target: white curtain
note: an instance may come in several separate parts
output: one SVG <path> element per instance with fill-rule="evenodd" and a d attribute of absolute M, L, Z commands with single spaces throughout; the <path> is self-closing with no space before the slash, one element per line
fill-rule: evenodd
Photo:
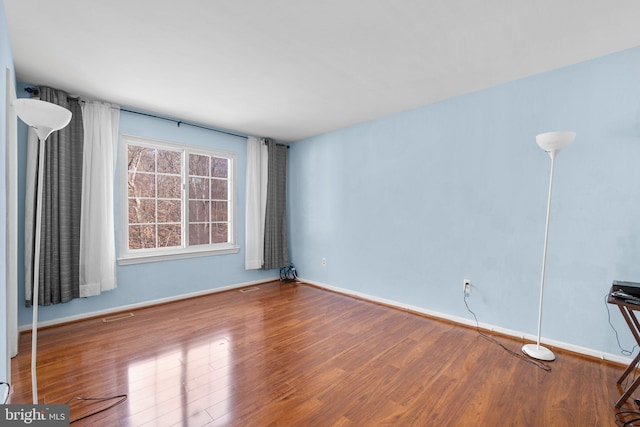
<path fill-rule="evenodd" d="M 117 285 L 116 280 L 115 240 L 113 188 L 118 137 L 119 115 L 119 107 L 97 102 L 85 102 L 82 108 L 84 132 L 84 149 L 82 199 L 80 234 L 80 297 L 99 295 L 101 292 L 114 289 Z"/>
<path fill-rule="evenodd" d="M 267 193 L 268 167 L 268 150 L 264 140 L 253 137 L 247 138 L 247 159 L 246 180 L 247 184 L 246 197 L 246 243 L 245 266 L 246 270 L 258 269 L 262 268 L 264 260 L 264 231 Z"/>

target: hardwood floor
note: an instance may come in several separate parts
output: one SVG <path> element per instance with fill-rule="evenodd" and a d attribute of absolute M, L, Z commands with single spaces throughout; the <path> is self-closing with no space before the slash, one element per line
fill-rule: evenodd
<path fill-rule="evenodd" d="M 136 316 L 103 324 L 99 318 L 39 330 L 38 357 L 39 394 L 41 403 L 64 403 L 75 397 L 103 397 L 127 394 L 127 399 L 121 404 L 71 425 L 78 426 L 557 426 L 613 426 L 616 412 L 614 404 L 621 392 L 616 383 L 624 367 L 555 350 L 558 357 L 549 373 L 512 355 L 482 337 L 475 330 L 358 300 L 310 286 L 271 282 L 252 292 L 230 291 L 133 311 Z M 10 403 L 31 403 L 30 368 L 30 333 L 20 336 L 20 354 L 12 360 L 13 386 Z M 70 408 L 72 420 L 110 405 L 115 399 L 107 402 L 73 401 Z M 498 340 L 519 353 L 521 341 L 498 336 Z M 629 403 L 621 409 L 634 409 Z"/>

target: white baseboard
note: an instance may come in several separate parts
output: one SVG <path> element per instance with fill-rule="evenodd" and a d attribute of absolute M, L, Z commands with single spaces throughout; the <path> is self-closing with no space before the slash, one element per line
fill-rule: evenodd
<path fill-rule="evenodd" d="M 351 290 L 301 278 L 298 280 L 312 285 L 346 295 L 394 307 L 400 309 L 407 310 L 434 317 L 469 326 L 476 327 L 476 324 L 474 320 L 439 312 L 420 307 L 391 300 Z M 627 366 L 633 359 L 618 355 L 604 352 L 559 341 L 547 339 L 541 339 L 541 343 L 554 347 L 612 362 L 618 363 Z M 525 339 L 533 342 L 537 342 L 537 336 L 532 334 L 521 332 L 485 323 L 479 322 L 479 327 L 491 332 L 496 332 L 521 339 Z"/>
<path fill-rule="evenodd" d="M 98 317 L 118 312 L 137 309 L 164 303 L 172 302 L 199 296 L 202 296 L 255 285 L 281 279 L 277 276 L 272 278 L 265 278 L 255 281 L 240 283 L 212 289 L 208 289 L 200 291 L 147 301 L 95 311 L 55 319 L 47 321 L 38 322 L 38 328 L 76 321 L 94 317 Z M 31 324 L 19 326 L 19 332 L 30 331 L 32 326 Z"/>

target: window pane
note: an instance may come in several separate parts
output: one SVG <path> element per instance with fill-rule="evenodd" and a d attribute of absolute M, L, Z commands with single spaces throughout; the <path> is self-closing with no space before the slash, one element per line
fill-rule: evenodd
<path fill-rule="evenodd" d="M 158 200 L 157 204 L 158 208 L 157 216 L 158 216 L 157 223 L 170 223 L 181 222 L 181 200 Z"/>
<path fill-rule="evenodd" d="M 131 172 L 155 172 L 155 150 L 151 148 L 147 148 L 133 145 L 128 145 L 128 170 Z"/>
<path fill-rule="evenodd" d="M 157 155 L 158 156 L 157 163 L 158 173 L 163 173 L 180 174 L 182 169 L 181 160 L 181 154 L 180 152 L 165 150 L 158 150 Z"/>
<path fill-rule="evenodd" d="M 209 224 L 189 224 L 189 245 L 196 245 L 209 244 Z"/>
<path fill-rule="evenodd" d="M 181 198 L 181 177 L 172 175 L 158 175 L 157 178 L 158 191 L 157 198 Z"/>
<path fill-rule="evenodd" d="M 212 243 L 224 243 L 228 241 L 228 224 L 224 223 L 218 224 L 212 224 Z"/>
<path fill-rule="evenodd" d="M 129 173 L 128 186 L 128 197 L 155 197 L 155 175 L 146 173 Z"/>
<path fill-rule="evenodd" d="M 195 200 L 189 200 L 189 222 L 209 222 L 209 207 L 210 203 L 209 201 Z"/>
<path fill-rule="evenodd" d="M 209 199 L 209 179 L 205 178 L 197 178 L 191 177 L 189 180 L 189 199 Z"/>
<path fill-rule="evenodd" d="M 212 191 L 211 198 L 219 200 L 228 200 L 228 194 L 227 190 L 228 184 L 227 180 L 216 179 L 212 179 Z"/>
<path fill-rule="evenodd" d="M 129 216 L 129 224 L 154 223 L 156 219 L 155 210 L 155 200 L 153 199 L 130 198 L 128 201 Z"/>
<path fill-rule="evenodd" d="M 129 226 L 129 248 L 133 249 L 156 248 L 156 241 L 155 226 L 149 225 L 142 226 L 140 225 L 135 225 L 133 226 Z"/>
<path fill-rule="evenodd" d="M 211 221 L 215 222 L 220 221 L 228 221 L 228 202 L 212 202 Z"/>
<path fill-rule="evenodd" d="M 206 155 L 190 154 L 189 157 L 189 175 L 205 176 L 209 176 L 208 170 L 209 168 L 209 159 L 210 157 Z"/>
<path fill-rule="evenodd" d="M 210 249 L 203 246 L 234 241 L 234 236 L 228 236 L 235 229 L 231 223 L 234 207 L 231 200 L 235 184 L 231 178 L 235 160 L 220 152 L 203 148 L 191 153 L 188 147 L 160 142 L 144 141 L 137 142 L 137 138 L 123 136 L 128 163 L 127 181 L 121 184 L 128 186 L 121 194 L 127 210 L 122 220 L 129 233 L 129 250 L 147 250 L 157 248 L 176 248 L 175 253 L 191 245 L 200 245 L 200 249 Z M 174 250 L 161 252 L 174 254 Z M 188 210 L 187 215 L 181 215 Z"/>
<path fill-rule="evenodd" d="M 211 176 L 221 178 L 228 178 L 228 159 L 213 157 L 211 159 Z"/>
<path fill-rule="evenodd" d="M 178 224 L 158 224 L 158 247 L 168 247 L 181 246 L 181 226 Z"/>

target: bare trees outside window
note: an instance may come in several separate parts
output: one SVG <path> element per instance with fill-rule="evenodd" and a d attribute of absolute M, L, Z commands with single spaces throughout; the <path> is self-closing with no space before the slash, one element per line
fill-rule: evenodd
<path fill-rule="evenodd" d="M 158 249 L 175 250 L 203 247 L 209 248 L 222 245 L 234 244 L 233 225 L 233 156 L 197 148 L 188 148 L 161 143 L 126 141 L 127 167 L 127 251 L 132 252 Z"/>
<path fill-rule="evenodd" d="M 181 202 L 181 180 L 182 158 L 181 152 L 129 145 L 128 150 L 128 195 L 129 249 L 135 249 L 169 247 L 178 247 L 182 246 L 181 217 L 182 213 Z"/>
<path fill-rule="evenodd" d="M 190 245 L 198 245 L 228 242 L 228 203 L 229 199 L 228 184 L 228 159 L 198 154 L 189 154 L 189 228 L 188 232 Z"/>

